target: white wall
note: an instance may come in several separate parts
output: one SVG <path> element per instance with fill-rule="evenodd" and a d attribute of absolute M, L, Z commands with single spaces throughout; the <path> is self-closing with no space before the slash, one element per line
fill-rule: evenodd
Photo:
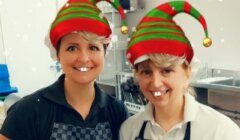
<path fill-rule="evenodd" d="M 5 57 L 4 50 L 4 44 L 3 39 L 2 28 L 1 24 L 2 26 L 1 21 L 1 17 L 0 20 L 0 64 L 5 63 L 5 60 L 6 62 L 4 55 Z M 0 4 L 1 4 L 1 3 L 0 2 Z M 0 13 L 1 13 L 1 12 L 0 11 Z"/>
<path fill-rule="evenodd" d="M 174 19 L 183 29 L 188 37 L 190 41 L 194 46 L 195 56 L 200 59 L 202 63 L 208 63 L 208 67 L 216 68 L 232 70 L 236 70 L 240 71 L 240 64 L 238 61 L 240 58 L 240 26 L 240 7 L 239 9 L 240 1 L 238 0 L 186 0 L 190 3 L 197 9 L 199 10 L 201 14 L 205 17 L 208 25 L 209 35 L 212 39 L 213 43 L 212 47 L 208 48 L 204 48 L 202 45 L 202 41 L 205 36 L 201 24 L 196 20 L 192 17 L 186 14 L 181 14 L 177 15 Z M 145 4 L 145 8 L 146 10 L 142 13 L 130 13 L 128 16 L 128 21 L 132 27 L 132 25 L 136 25 L 136 21 L 139 21 L 139 17 L 142 17 L 146 12 L 160 4 L 171 0 L 142 0 Z"/>
<path fill-rule="evenodd" d="M 44 44 L 44 38 L 48 31 L 48 28 L 54 17 L 56 13 L 56 0 L 26 0 L 22 1 L 18 0 L 0 0 L 0 11 L 3 30 L 3 36 L 6 54 L 6 60 L 9 70 L 11 80 L 11 84 L 18 87 L 19 93 L 26 94 L 32 93 L 34 91 L 53 82 L 56 78 L 54 71 L 50 71 L 50 65 L 54 64 L 50 57 L 48 49 Z M 0 53 L 3 53 L 2 49 Z"/>

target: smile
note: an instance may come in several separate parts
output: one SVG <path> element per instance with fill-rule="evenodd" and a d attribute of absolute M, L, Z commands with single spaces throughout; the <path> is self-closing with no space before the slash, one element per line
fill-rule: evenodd
<path fill-rule="evenodd" d="M 92 68 L 86 67 L 82 67 L 78 68 L 73 68 L 81 72 L 86 72 L 90 70 Z"/>
<path fill-rule="evenodd" d="M 169 89 L 168 89 L 164 91 L 158 91 L 152 92 L 155 97 L 158 97 L 166 94 L 171 90 Z"/>
<path fill-rule="evenodd" d="M 162 94 L 159 90 L 158 92 L 154 92 L 154 96 L 161 96 Z"/>

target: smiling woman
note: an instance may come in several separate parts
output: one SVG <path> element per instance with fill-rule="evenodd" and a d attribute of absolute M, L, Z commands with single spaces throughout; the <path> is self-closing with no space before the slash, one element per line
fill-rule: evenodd
<path fill-rule="evenodd" d="M 62 66 L 63 70 L 67 76 L 68 80 L 66 82 L 70 80 L 72 81 L 70 82 L 75 82 L 83 84 L 89 83 L 95 79 L 101 72 L 103 68 L 104 62 L 104 48 L 102 42 L 95 40 L 95 42 L 89 42 L 89 37 L 91 40 L 91 34 L 93 37 L 93 33 L 85 33 L 85 36 L 82 35 L 78 33 L 72 33 L 63 37 L 61 41 L 60 48 L 60 49 L 58 53 L 58 59 Z"/>
<path fill-rule="evenodd" d="M 234 140 L 238 140 L 240 136 L 240 129 L 231 119 L 224 115 L 205 105 L 198 103 L 190 93 L 189 88 L 189 80 L 191 76 L 191 64 L 194 53 L 191 44 L 182 29 L 177 25 L 173 19 L 174 16 L 179 13 L 184 12 L 194 17 L 202 24 L 206 37 L 203 42 L 204 47 L 209 47 L 212 43 L 210 38 L 208 38 L 208 32 L 206 22 L 202 15 L 186 1 L 173 1 L 160 5 L 153 9 L 140 21 L 131 37 L 126 54 L 127 57 L 134 67 L 136 79 L 138 80 L 139 86 L 144 95 L 149 101 L 144 111 L 129 118 L 122 124 L 120 132 L 120 140 L 144 140 L 148 139 L 155 140 L 161 140 L 159 139 L 170 140 L 225 140 L 229 139 Z"/>
<path fill-rule="evenodd" d="M 110 40 L 111 30 L 106 18 L 101 16 L 100 11 L 96 6 L 97 0 L 69 0 L 58 13 L 57 17 L 52 23 L 48 39 L 48 46 L 54 57 L 62 65 L 63 73 L 56 82 L 49 86 L 41 89 L 25 97 L 12 106 L 9 111 L 6 119 L 2 127 L 1 132 L 0 139 L 18 139 L 31 140 L 36 139 L 40 140 L 55 139 L 79 139 L 90 140 L 94 139 L 117 140 L 121 123 L 128 117 L 128 112 L 123 103 L 112 97 L 99 88 L 95 80 L 99 75 L 103 69 L 105 52 Z M 119 12 L 124 20 L 125 16 L 122 8 L 117 0 L 113 2 L 109 1 Z M 123 25 L 126 23 L 123 21 Z"/>

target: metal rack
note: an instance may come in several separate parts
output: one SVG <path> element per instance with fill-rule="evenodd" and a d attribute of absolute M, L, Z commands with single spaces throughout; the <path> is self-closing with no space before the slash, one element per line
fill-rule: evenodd
<path fill-rule="evenodd" d="M 139 88 L 138 84 L 135 82 L 134 81 L 133 73 L 129 72 L 119 72 L 117 75 L 117 88 L 118 90 L 117 95 L 116 97 L 120 100 L 122 100 L 128 109 L 130 113 L 135 114 L 144 110 L 146 103 L 147 105 L 147 101 L 146 99 L 143 95 Z"/>
<path fill-rule="evenodd" d="M 108 92 L 115 91 L 115 97 L 120 100 L 122 100 L 132 114 L 134 114 L 143 110 L 146 103 L 146 101 L 142 94 L 138 90 L 138 85 L 128 85 L 123 83 L 129 82 L 133 77 L 132 71 L 125 56 L 128 36 L 121 33 L 121 20 L 120 16 L 116 10 L 107 2 L 99 2 L 97 5 L 99 9 L 101 9 L 105 16 L 110 22 L 110 26 L 112 26 L 113 35 L 112 36 L 112 42 L 109 44 L 106 56 L 105 57 L 105 66 L 103 71 L 97 80 L 97 82 L 100 86 L 102 88 Z M 127 15 L 127 13 L 142 12 L 143 10 L 143 4 L 142 0 L 124 0 L 119 3 L 124 2 L 121 4 L 125 5 L 124 11 Z M 125 89 L 128 88 L 129 92 Z M 131 29 L 131 27 L 128 28 Z"/>

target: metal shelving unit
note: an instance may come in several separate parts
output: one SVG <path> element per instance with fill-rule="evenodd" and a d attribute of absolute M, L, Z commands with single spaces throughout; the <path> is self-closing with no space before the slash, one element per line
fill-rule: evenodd
<path fill-rule="evenodd" d="M 132 71 L 127 60 L 126 59 L 125 55 L 128 37 L 127 35 L 122 35 L 121 30 L 121 21 L 120 17 L 118 13 L 109 3 L 105 2 L 99 2 L 98 5 L 99 9 L 101 9 L 104 14 L 109 21 L 113 31 L 112 41 L 108 47 L 107 53 L 105 57 L 105 66 L 103 71 L 97 80 L 100 85 L 105 91 L 109 92 L 115 91 L 115 97 L 120 100 L 122 100 L 129 110 L 130 113 L 134 114 L 143 110 L 146 103 L 146 101 L 142 94 L 138 90 L 136 85 L 126 85 L 133 77 Z M 128 13 L 141 12 L 143 11 L 142 0 L 129 0 L 130 5 L 127 10 L 123 11 L 127 14 Z M 127 86 L 135 89 L 129 89 L 129 91 L 126 90 Z M 122 1 L 126 4 L 126 0 Z M 128 28 L 131 30 L 131 27 Z"/>

